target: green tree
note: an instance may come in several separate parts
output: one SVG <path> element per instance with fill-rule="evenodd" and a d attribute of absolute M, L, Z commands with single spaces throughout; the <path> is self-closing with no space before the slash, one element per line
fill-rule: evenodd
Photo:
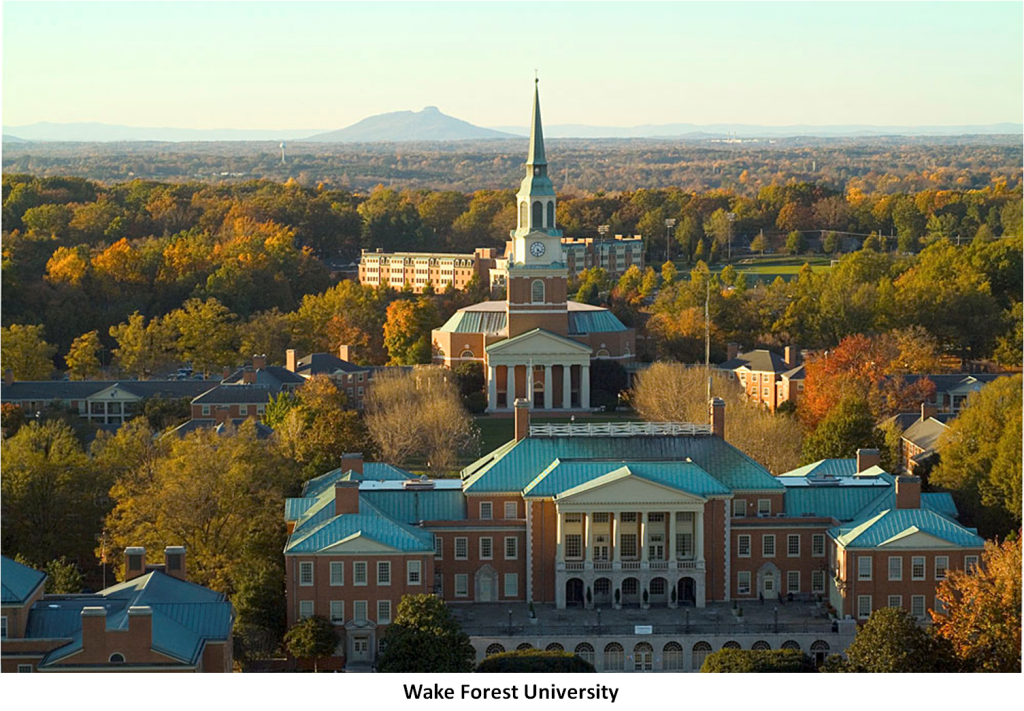
<path fill-rule="evenodd" d="M 236 642 L 236 657 L 245 663 L 256 659 L 269 658 L 277 652 L 286 628 L 286 601 L 284 585 L 285 577 L 284 570 L 279 560 L 270 560 L 263 558 L 248 558 L 239 564 L 235 571 L 234 584 L 235 590 L 232 601 L 236 615 L 234 634 Z"/>
<path fill-rule="evenodd" d="M 178 331 L 177 348 L 183 358 L 190 362 L 196 371 L 206 374 L 223 366 L 231 364 L 235 357 L 236 349 L 234 345 L 237 316 L 216 299 L 211 297 L 206 300 L 192 299 L 186 301 L 182 308 L 174 311 L 168 317 Z"/>
<path fill-rule="evenodd" d="M 58 349 L 45 341 L 43 326 L 13 324 L 0 330 L 0 368 L 5 371 L 11 370 L 16 380 L 48 380 L 54 369 L 53 358 Z"/>
<path fill-rule="evenodd" d="M 707 656 L 700 670 L 703 673 L 796 673 L 815 672 L 815 667 L 811 659 L 799 650 L 757 650 L 723 649 Z"/>
<path fill-rule="evenodd" d="M 76 594 L 82 592 L 84 580 L 84 576 L 78 566 L 74 562 L 70 562 L 62 556 L 47 563 L 44 570 L 48 577 L 45 586 L 45 592 L 49 594 Z"/>
<path fill-rule="evenodd" d="M 384 635 L 385 647 L 377 662 L 378 671 L 386 673 L 463 673 L 473 671 L 475 652 L 468 637 L 454 617 L 449 607 L 434 595 L 404 595 L 398 606 L 397 613 Z"/>
<path fill-rule="evenodd" d="M 876 233 L 872 233 L 862 242 L 862 250 L 874 252 L 881 252 L 884 248 L 884 244 L 881 238 Z"/>
<path fill-rule="evenodd" d="M 750 243 L 750 250 L 759 252 L 763 256 L 764 252 L 768 247 L 767 239 L 764 237 L 763 233 L 759 233 Z"/>
<path fill-rule="evenodd" d="M 825 253 L 834 255 L 840 253 L 842 248 L 842 241 L 840 237 L 836 232 L 829 231 L 824 234 L 822 241 L 822 248 Z"/>
<path fill-rule="evenodd" d="M 153 318 L 147 326 L 144 317 L 137 310 L 124 322 L 110 328 L 109 333 L 119 344 L 112 351 L 116 367 L 125 374 L 141 379 L 155 374 L 163 368 L 168 368 L 177 356 L 175 343 L 176 337 L 172 323 L 167 319 Z"/>
<path fill-rule="evenodd" d="M 798 255 L 806 251 L 806 241 L 802 232 L 795 230 L 787 234 L 786 247 L 787 252 L 791 255 Z"/>
<path fill-rule="evenodd" d="M 875 610 L 869 619 L 858 631 L 854 640 L 846 650 L 847 662 L 843 670 L 864 673 L 949 672 L 958 670 L 959 665 L 948 642 L 938 638 L 929 631 L 924 630 L 906 610 L 896 607 L 886 607 Z"/>
<path fill-rule="evenodd" d="M 318 664 L 319 658 L 333 655 L 338 643 L 338 635 L 333 625 L 327 618 L 320 616 L 312 616 L 303 619 L 295 624 L 286 634 L 284 640 L 288 652 L 297 659 L 312 659 L 314 664 L 314 672 L 318 672 Z"/>
<path fill-rule="evenodd" d="M 72 343 L 68 353 L 65 358 L 69 376 L 71 380 L 89 380 L 94 379 L 100 374 L 100 361 L 98 355 L 102 348 L 97 331 L 94 330 L 77 337 Z"/>
<path fill-rule="evenodd" d="M 858 397 L 849 396 L 842 399 L 817 426 L 813 432 L 804 440 L 803 449 L 805 462 L 812 462 L 828 458 L 846 458 L 855 456 L 857 448 L 879 446 L 880 440 L 868 402 Z"/>
<path fill-rule="evenodd" d="M 594 665 L 568 651 L 528 649 L 511 651 L 490 655 L 478 664 L 475 671 L 479 673 L 596 673 Z"/>
<path fill-rule="evenodd" d="M 268 403 L 265 409 L 262 422 L 272 428 L 276 428 L 284 422 L 292 409 L 299 405 L 299 397 L 294 393 L 286 391 L 282 391 L 275 397 L 271 395 Z"/>

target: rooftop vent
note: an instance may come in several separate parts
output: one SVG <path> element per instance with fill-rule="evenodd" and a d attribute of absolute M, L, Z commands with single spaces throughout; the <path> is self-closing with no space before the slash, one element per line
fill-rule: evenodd
<path fill-rule="evenodd" d="M 427 478 L 426 475 L 422 475 L 417 479 L 408 479 L 403 481 L 403 488 L 409 490 L 434 490 L 435 482 Z"/>

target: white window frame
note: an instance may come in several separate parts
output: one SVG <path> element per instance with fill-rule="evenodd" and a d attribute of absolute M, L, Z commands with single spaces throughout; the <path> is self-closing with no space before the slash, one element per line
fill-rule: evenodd
<path fill-rule="evenodd" d="M 751 575 L 750 571 L 737 571 L 737 595 L 751 595 Z"/>
<path fill-rule="evenodd" d="M 443 539 L 439 534 L 434 534 L 433 538 L 434 546 L 434 560 L 443 560 Z"/>
<path fill-rule="evenodd" d="M 493 560 L 493 538 L 489 536 L 479 538 L 479 556 L 480 560 Z"/>
<path fill-rule="evenodd" d="M 977 569 L 979 565 L 979 560 L 980 560 L 978 555 L 965 555 L 964 560 L 964 568 L 965 572 L 971 572 Z"/>
<path fill-rule="evenodd" d="M 454 574 L 454 597 L 468 597 L 469 593 L 468 574 Z M 463 584 L 460 586 L 460 582 Z"/>
<path fill-rule="evenodd" d="M 857 595 L 857 619 L 866 619 L 870 618 L 872 610 L 872 595 Z M 865 600 L 867 603 L 867 607 L 866 611 L 864 606 Z"/>
<path fill-rule="evenodd" d="M 517 598 L 519 594 L 518 587 L 518 573 L 505 573 L 503 584 L 504 597 L 508 599 L 513 599 Z"/>
<path fill-rule="evenodd" d="M 330 586 L 344 586 L 344 565 L 343 561 L 331 561 L 329 566 L 330 574 Z"/>
<path fill-rule="evenodd" d="M 913 595 L 911 598 L 911 616 L 918 620 L 924 620 L 927 616 L 926 595 Z M 919 606 L 920 612 L 918 615 L 915 611 Z"/>
<path fill-rule="evenodd" d="M 315 614 L 315 609 L 314 600 L 299 600 L 299 620 L 311 617 Z"/>
<path fill-rule="evenodd" d="M 921 581 L 926 580 L 926 556 L 912 556 L 911 573 L 911 581 Z M 915 571 L 919 564 L 921 572 L 918 576 Z"/>
<path fill-rule="evenodd" d="M 407 560 L 407 585 L 414 586 L 422 585 L 423 576 L 422 571 L 422 562 L 419 560 Z"/>
<path fill-rule="evenodd" d="M 949 567 L 949 556 L 935 556 L 934 561 L 934 579 L 937 581 L 945 580 L 948 575 Z"/>
<path fill-rule="evenodd" d="M 903 556 L 890 556 L 888 559 L 888 581 L 903 581 Z"/>
<path fill-rule="evenodd" d="M 480 501 L 479 518 L 482 520 L 493 520 L 493 502 L 489 501 Z"/>
<path fill-rule="evenodd" d="M 857 581 L 871 581 L 873 578 L 873 563 L 872 556 L 868 555 L 857 555 Z"/>
<path fill-rule="evenodd" d="M 737 538 L 737 557 L 742 558 L 747 558 L 751 557 L 751 534 L 740 534 Z M 744 554 L 744 547 L 746 551 Z"/>
<path fill-rule="evenodd" d="M 826 552 L 825 538 L 825 534 L 819 534 L 812 534 L 812 545 L 811 547 L 812 557 L 824 557 Z"/>
<path fill-rule="evenodd" d="M 801 551 L 801 538 L 799 534 L 787 534 L 787 557 L 800 557 Z M 795 553 L 794 550 L 794 542 L 795 544 Z"/>
<path fill-rule="evenodd" d="M 504 504 L 504 512 L 506 520 L 516 520 L 518 517 L 518 504 L 514 501 L 506 501 Z"/>
<path fill-rule="evenodd" d="M 747 501 L 744 499 L 733 499 L 732 517 L 746 517 L 747 507 Z"/>
<path fill-rule="evenodd" d="M 352 620 L 358 622 L 363 622 L 368 621 L 368 600 L 356 600 L 353 604 L 353 616 Z M 360 616 L 360 610 L 362 613 Z"/>
<path fill-rule="evenodd" d="M 377 601 L 377 612 L 376 617 L 378 625 L 385 624 L 390 624 L 392 617 L 392 607 L 390 599 L 382 599 Z"/>
<path fill-rule="evenodd" d="M 812 570 L 811 581 L 812 593 L 824 593 L 826 588 L 825 570 Z"/>
<path fill-rule="evenodd" d="M 794 571 L 787 571 L 786 583 L 787 585 L 787 593 L 799 593 L 801 589 L 801 574 L 799 570 Z M 793 584 L 795 580 L 795 585 Z"/>
<path fill-rule="evenodd" d="M 509 536 L 504 538 L 504 560 L 518 560 L 518 538 L 515 536 Z"/>
<path fill-rule="evenodd" d="M 468 543 L 468 538 L 460 536 L 455 538 L 454 545 L 454 560 L 468 560 L 469 557 L 468 552 L 469 548 Z M 460 555 L 460 546 L 462 550 Z"/>
<path fill-rule="evenodd" d="M 776 554 L 776 539 L 775 534 L 762 534 L 762 557 L 767 558 L 774 558 Z M 769 552 L 769 541 L 770 545 L 771 552 Z"/>
<path fill-rule="evenodd" d="M 901 610 L 903 606 L 902 601 L 902 595 L 889 595 L 887 599 L 887 607 L 901 608 Z"/>
<path fill-rule="evenodd" d="M 377 561 L 376 570 L 376 578 L 378 586 L 391 586 L 391 561 Z"/>
<path fill-rule="evenodd" d="M 757 515 L 760 517 L 767 516 L 771 516 L 771 499 L 758 499 L 757 506 Z"/>
<path fill-rule="evenodd" d="M 330 620 L 333 625 L 344 625 L 344 600 L 330 600 Z"/>
<path fill-rule="evenodd" d="M 355 561 L 353 564 L 353 586 L 368 586 L 368 565 L 367 561 Z M 360 578 L 362 578 L 362 582 L 360 582 Z"/>
<path fill-rule="evenodd" d="M 299 561 L 299 587 L 310 587 L 314 586 L 314 564 L 310 561 Z"/>

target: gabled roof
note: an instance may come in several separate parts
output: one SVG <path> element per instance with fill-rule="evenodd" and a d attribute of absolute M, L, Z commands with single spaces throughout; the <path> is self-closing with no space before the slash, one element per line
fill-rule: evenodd
<path fill-rule="evenodd" d="M 343 471 L 340 467 L 324 474 L 309 480 L 303 485 L 303 496 L 314 497 L 328 488 L 332 488 L 337 481 L 400 481 L 416 478 L 412 473 L 389 464 L 374 462 L 364 462 L 362 474 L 351 470 Z"/>
<path fill-rule="evenodd" d="M 780 374 L 794 370 L 793 366 L 787 363 L 783 357 L 767 349 L 757 349 L 748 353 L 744 353 L 717 366 L 721 370 L 736 370 L 744 367 L 755 372 L 769 372 Z"/>
<path fill-rule="evenodd" d="M 175 428 L 167 432 L 164 436 L 175 435 L 180 437 L 201 429 L 212 429 L 218 434 L 225 435 L 238 430 L 249 418 L 234 418 L 230 420 L 231 428 L 224 422 L 218 423 L 215 419 L 195 418 L 187 421 Z M 256 435 L 258 439 L 265 439 L 273 435 L 273 429 L 261 422 L 255 421 Z"/>
<path fill-rule="evenodd" d="M 6 556 L 0 556 L 0 590 L 2 597 L 0 601 L 4 605 L 17 605 L 24 604 L 38 589 L 46 579 L 46 574 L 18 562 Z"/>
<path fill-rule="evenodd" d="M 211 405 L 216 404 L 267 404 L 272 397 L 277 395 L 280 389 L 264 385 L 236 384 L 238 385 L 219 385 L 213 388 L 192 400 L 193 404 Z"/>
<path fill-rule="evenodd" d="M 344 360 L 333 354 L 327 353 L 313 353 L 298 360 L 296 364 L 296 372 L 299 376 L 330 375 L 338 373 L 348 373 L 365 372 L 371 369 L 366 366 L 360 366 Z"/>
<path fill-rule="evenodd" d="M 802 364 L 782 374 L 783 379 L 796 380 L 805 380 L 805 365 Z"/>
<path fill-rule="evenodd" d="M 152 645 L 155 650 L 185 664 L 197 664 L 206 641 L 229 641 L 234 618 L 232 606 L 224 595 L 187 581 L 172 577 L 160 571 L 153 571 L 144 575 L 105 589 L 96 594 L 48 596 L 32 605 L 25 636 L 31 638 L 69 638 L 71 642 L 48 653 L 40 663 L 43 667 L 52 665 L 82 649 L 81 611 L 85 607 L 105 607 L 107 629 L 128 630 L 128 610 L 133 607 L 149 607 L 152 611 Z"/>
<path fill-rule="evenodd" d="M 947 393 L 955 391 L 962 392 L 975 391 L 985 384 L 989 383 L 1001 377 L 1011 376 L 1015 373 L 958 373 L 956 374 L 907 374 L 900 376 L 905 384 L 909 386 L 922 379 L 926 378 L 934 383 L 938 393 Z"/>
<path fill-rule="evenodd" d="M 675 436 L 640 436 L 626 437 L 604 436 L 531 436 L 505 444 L 462 470 L 464 489 L 470 493 L 521 492 L 556 460 L 594 460 L 640 462 L 693 462 L 730 490 L 782 491 L 782 484 L 765 469 L 742 452 L 718 437 L 710 435 L 679 435 Z"/>
<path fill-rule="evenodd" d="M 808 464 L 780 475 L 782 477 L 811 477 L 832 476 L 836 477 L 847 476 L 854 476 L 857 466 L 855 458 L 829 458 Z"/>
<path fill-rule="evenodd" d="M 716 495 L 728 495 L 730 491 L 697 465 L 686 461 L 665 461 L 655 462 L 611 460 L 557 460 L 524 489 L 523 495 L 529 497 L 557 497 L 579 492 L 590 486 L 598 486 L 625 476 L 632 476 L 659 484 L 703 498 Z"/>
<path fill-rule="evenodd" d="M 915 533 L 924 533 L 947 542 L 953 546 L 965 548 L 982 548 L 985 542 L 975 531 L 966 528 L 947 517 L 925 508 L 915 509 L 898 509 L 892 508 L 880 512 L 867 519 L 862 519 L 847 525 L 831 529 L 829 533 L 837 542 L 847 548 L 863 549 L 880 547 Z"/>
<path fill-rule="evenodd" d="M 305 382 L 305 378 L 280 366 L 267 366 L 267 367 L 255 369 L 255 384 L 280 389 L 285 385 L 297 385 Z M 245 369 L 241 368 L 222 380 L 222 384 L 241 384 L 244 377 Z"/>
<path fill-rule="evenodd" d="M 315 525 L 295 529 L 286 544 L 285 554 L 321 552 L 354 538 L 365 537 L 383 546 L 404 552 L 433 551 L 433 535 L 428 531 L 401 523 L 385 515 L 360 497 L 360 513 L 333 516 Z"/>
<path fill-rule="evenodd" d="M 503 350 L 533 340 L 546 340 L 561 348 L 589 354 L 592 350 L 590 346 L 541 328 L 535 328 L 516 336 L 493 343 L 484 348 L 489 353 L 499 353 Z"/>
<path fill-rule="evenodd" d="M 903 433 L 902 438 L 928 452 L 933 451 L 936 447 L 942 434 L 948 429 L 948 425 L 936 418 L 932 417 L 925 420 L 920 419 L 912 425 Z"/>
<path fill-rule="evenodd" d="M 190 380 L 125 380 L 121 381 L 16 381 L 10 384 L 0 384 L 0 401 L 29 401 L 84 400 L 116 385 L 139 398 L 155 397 L 180 398 L 192 398 L 211 389 L 216 386 L 216 381 Z"/>

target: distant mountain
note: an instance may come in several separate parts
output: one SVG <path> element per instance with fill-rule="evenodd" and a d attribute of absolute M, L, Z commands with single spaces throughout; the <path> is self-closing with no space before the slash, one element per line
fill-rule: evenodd
<path fill-rule="evenodd" d="M 125 126 L 100 123 L 60 123 L 41 122 L 23 126 L 2 127 L 6 143 L 12 133 L 27 141 L 112 142 L 125 141 L 161 141 L 176 142 L 199 141 L 271 141 L 292 140 L 321 133 L 323 129 L 261 130 L 217 129 L 198 129 Z"/>
<path fill-rule="evenodd" d="M 670 138 L 674 137 L 707 138 L 734 136 L 771 138 L 803 136 L 812 137 L 857 137 L 898 135 L 903 136 L 930 136 L 1019 134 L 1024 133 L 1024 124 L 998 123 L 983 125 L 938 126 L 885 126 L 851 125 L 818 126 L 806 125 L 784 126 L 767 126 L 740 124 L 717 124 L 707 125 L 685 124 L 645 125 L 627 127 L 590 126 L 577 124 L 545 125 L 544 130 L 545 136 L 551 138 Z M 528 126 L 500 126 L 497 130 L 521 136 L 529 136 Z"/>
<path fill-rule="evenodd" d="M 17 136 L 6 134 L 2 134 L 2 143 L 27 143 L 30 142 L 26 140 Z"/>
<path fill-rule="evenodd" d="M 512 138 L 516 136 L 501 131 L 479 127 L 462 120 L 443 114 L 437 107 L 429 106 L 418 112 L 408 111 L 392 112 L 369 117 L 343 129 L 309 137 L 303 140 L 314 142 L 382 142 L 417 141 L 449 141 Z"/>

